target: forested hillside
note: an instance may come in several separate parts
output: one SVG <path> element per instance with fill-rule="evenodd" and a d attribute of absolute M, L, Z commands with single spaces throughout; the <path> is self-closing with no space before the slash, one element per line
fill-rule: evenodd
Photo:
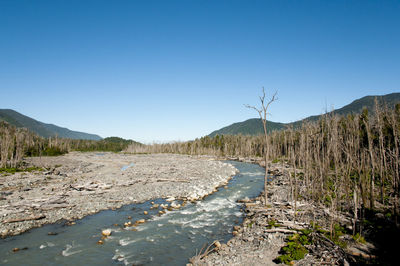
<path fill-rule="evenodd" d="M 328 113 L 329 114 L 345 115 L 352 114 L 359 114 L 365 107 L 372 115 L 375 111 L 374 105 L 375 97 L 381 106 L 386 106 L 390 108 L 394 106 L 395 104 L 400 102 L 400 93 L 394 93 L 381 96 L 368 96 L 358 99 L 347 105 L 343 107 Z M 236 135 L 240 134 L 245 135 L 256 135 L 263 134 L 263 129 L 261 121 L 258 117 L 241 122 L 235 123 L 231 125 L 224 127 L 209 134 L 210 137 L 213 137 L 217 135 Z M 306 121 L 316 121 L 320 119 L 322 115 L 314 115 L 316 116 L 311 116 L 302 120 L 291 123 L 281 123 L 269 121 L 267 123 L 267 127 L 268 131 L 281 130 L 292 126 L 296 128 L 302 126 L 300 125 Z"/>
<path fill-rule="evenodd" d="M 18 128 L 26 128 L 40 136 L 47 138 L 50 137 L 54 137 L 76 139 L 101 140 L 100 136 L 94 134 L 90 134 L 82 132 L 74 131 L 61 127 L 51 124 L 47 124 L 36 120 L 10 109 L 0 109 L 0 121 L 5 121 L 14 126 Z"/>

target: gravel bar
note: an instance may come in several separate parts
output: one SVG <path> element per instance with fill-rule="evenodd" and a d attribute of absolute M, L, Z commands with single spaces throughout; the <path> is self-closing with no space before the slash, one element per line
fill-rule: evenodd
<path fill-rule="evenodd" d="M 25 159 L 26 165 L 44 167 L 45 171 L 27 172 L 21 172 L 10 175 L 0 174 L 0 235 L 4 237 L 19 234 L 35 227 L 39 227 L 48 223 L 54 223 L 62 219 L 73 221 L 106 209 L 115 209 L 127 204 L 137 203 L 156 198 L 173 198 L 193 201 L 215 192 L 216 188 L 226 184 L 231 177 L 237 173 L 237 169 L 230 164 L 222 162 L 208 156 L 191 156 L 171 154 L 147 154 L 139 155 L 116 153 L 88 153 L 72 152 L 66 155 L 55 157 L 35 157 Z"/>

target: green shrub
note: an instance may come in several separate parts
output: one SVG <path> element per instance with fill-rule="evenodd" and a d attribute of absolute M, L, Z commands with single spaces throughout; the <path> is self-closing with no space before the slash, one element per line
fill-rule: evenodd
<path fill-rule="evenodd" d="M 278 256 L 275 260 L 275 262 L 280 263 L 290 264 L 292 261 L 297 260 L 303 259 L 304 257 L 308 252 L 308 251 L 305 247 L 305 245 L 309 245 L 311 241 L 310 236 L 311 230 L 304 230 L 304 233 L 300 232 L 301 234 L 297 233 L 292 235 L 287 238 L 287 245 L 282 248 L 280 252 L 282 255 Z"/>
<path fill-rule="evenodd" d="M 356 242 L 364 244 L 366 243 L 366 241 L 364 237 L 358 233 L 357 234 L 353 236 L 353 238 Z"/>

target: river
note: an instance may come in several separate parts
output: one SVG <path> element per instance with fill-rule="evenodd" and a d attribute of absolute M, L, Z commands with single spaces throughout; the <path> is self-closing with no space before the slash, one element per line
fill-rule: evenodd
<path fill-rule="evenodd" d="M 239 162 L 228 161 L 241 172 L 233 177 L 226 188 L 221 188 L 213 194 L 198 202 L 190 203 L 178 210 L 168 211 L 159 217 L 158 213 L 162 208 L 152 208 L 152 203 L 159 204 L 169 204 L 163 199 L 159 199 L 137 204 L 128 205 L 114 211 L 106 210 L 79 220 L 72 226 L 67 226 L 63 221 L 31 230 L 21 235 L 0 240 L 0 264 L 11 265 L 154 265 L 185 265 L 190 257 L 195 256 L 205 243 L 211 244 L 214 240 L 225 242 L 231 238 L 232 227 L 241 223 L 244 215 L 240 210 L 242 205 L 235 202 L 239 199 L 256 197 L 263 189 L 264 169 L 257 165 Z M 108 228 L 112 230 L 111 236 L 107 237 L 102 245 L 97 244 L 101 237 L 101 231 Z M 146 223 L 133 227 L 123 228 L 124 223 L 131 221 L 132 223 L 141 219 L 146 219 Z M 18 248 L 17 253 L 12 250 Z M 143 211 L 149 212 L 146 216 Z"/>

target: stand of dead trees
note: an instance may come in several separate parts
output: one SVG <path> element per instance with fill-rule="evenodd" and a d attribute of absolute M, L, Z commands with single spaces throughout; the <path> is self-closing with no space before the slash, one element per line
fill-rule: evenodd
<path fill-rule="evenodd" d="M 93 140 L 81 140 L 60 138 L 56 137 L 44 138 L 33 133 L 24 128 L 17 128 L 3 121 L 0 121 L 0 168 L 19 168 L 23 158 L 27 156 L 55 156 L 64 154 L 74 150 L 77 151 L 107 151 L 118 152 L 126 148 L 130 144 L 135 142 L 130 140 L 126 140 L 116 137 L 112 137 L 97 141 Z M 135 143 L 140 146 L 140 143 Z"/>
<path fill-rule="evenodd" d="M 305 200 L 328 207 L 332 214 L 343 212 L 347 213 L 353 217 L 354 230 L 361 227 L 356 226 L 361 219 L 365 209 L 383 208 L 390 209 L 397 219 L 399 211 L 400 153 L 399 147 L 400 137 L 400 103 L 393 108 L 386 108 L 376 105 L 374 114 L 369 114 L 366 109 L 360 114 L 349 115 L 345 117 L 329 114 L 322 116 L 319 121 L 311 122 L 305 122 L 298 128 L 289 128 L 283 131 L 274 131 L 267 136 L 267 145 L 264 145 L 265 136 L 234 136 L 228 135 L 212 137 L 207 136 L 193 141 L 136 146 L 132 144 L 126 151 L 136 153 L 175 153 L 195 155 L 212 155 L 226 157 L 261 157 L 267 153 L 269 161 L 282 162 L 288 163 L 292 168 L 292 197 L 294 201 Z M 332 220 L 332 225 L 336 222 Z"/>
<path fill-rule="evenodd" d="M 71 140 L 65 139 L 60 139 L 56 137 L 47 139 L 40 137 L 24 128 L 17 128 L 5 122 L 0 122 L 0 168 L 14 168 L 18 167 L 22 160 L 26 156 L 56 155 L 59 155 L 68 152 Z"/>

